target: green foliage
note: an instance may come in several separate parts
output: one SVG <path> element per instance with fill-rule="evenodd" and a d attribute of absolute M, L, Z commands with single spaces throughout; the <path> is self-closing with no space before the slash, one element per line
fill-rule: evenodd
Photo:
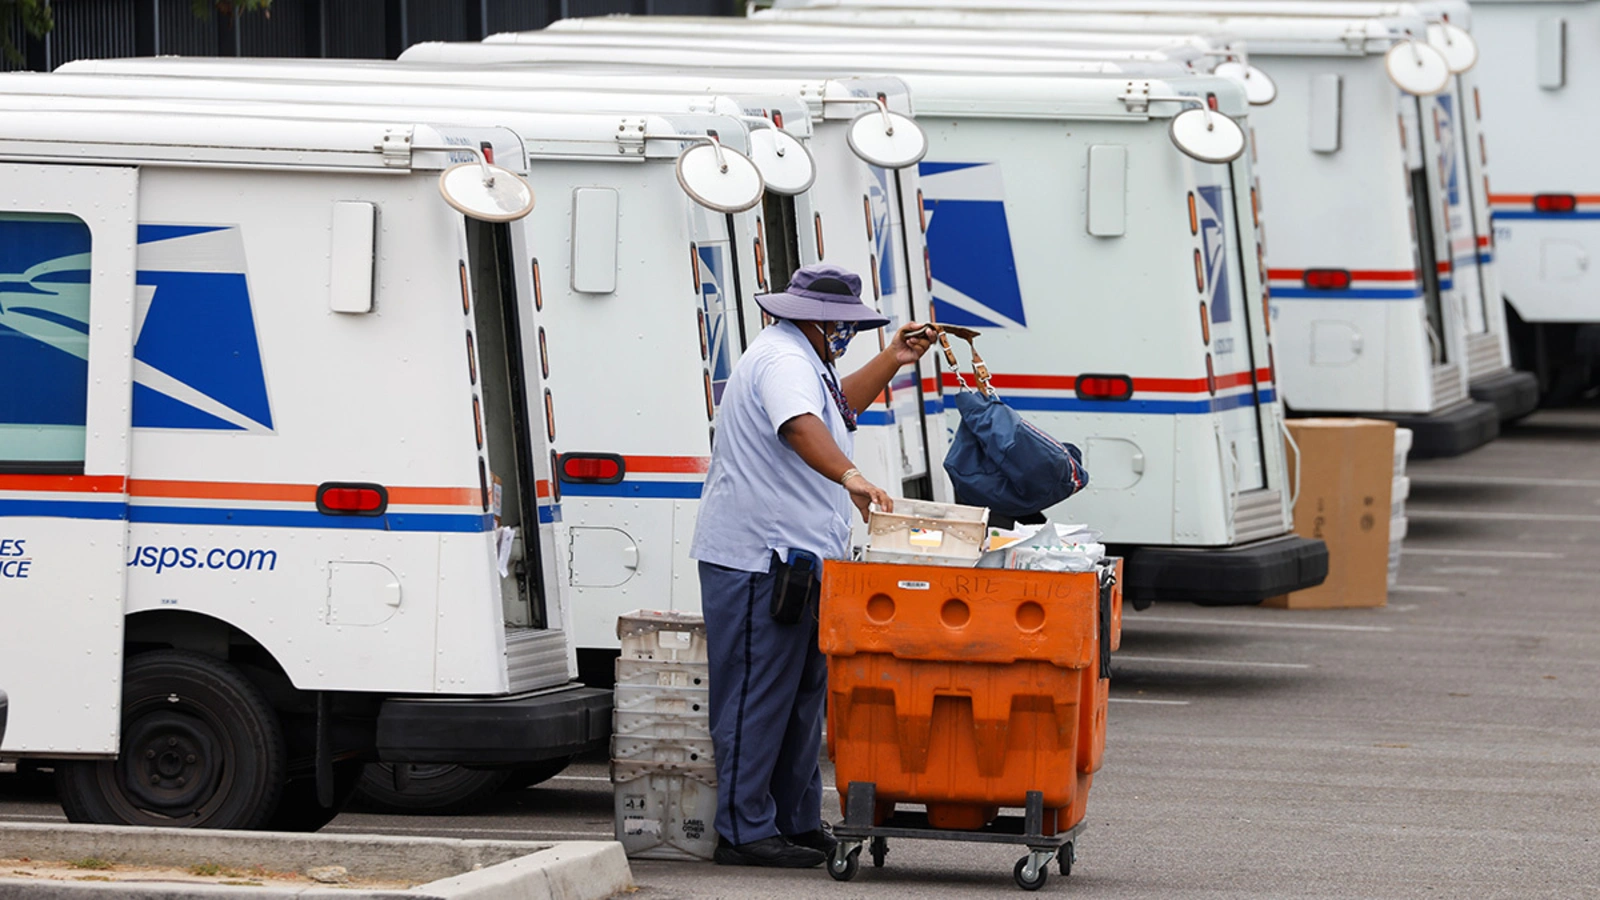
<path fill-rule="evenodd" d="M 77 869 L 100 870 L 104 870 L 112 868 L 112 863 L 97 857 L 86 857 L 68 863 L 70 867 Z"/>
<path fill-rule="evenodd" d="M 21 52 L 15 45 L 13 38 L 16 23 L 20 23 L 25 35 L 34 38 L 41 38 L 53 28 L 54 23 L 50 0 L 0 0 L 0 50 L 8 61 L 19 65 L 23 60 Z"/>
<path fill-rule="evenodd" d="M 21 64 L 25 59 L 13 39 L 18 23 L 27 38 L 41 39 L 53 29 L 54 23 L 51 0 L 0 0 L 0 53 L 13 64 Z M 243 15 L 258 12 L 269 19 L 272 0 L 189 0 L 195 17 L 207 19 L 215 13 L 236 18 Z"/>

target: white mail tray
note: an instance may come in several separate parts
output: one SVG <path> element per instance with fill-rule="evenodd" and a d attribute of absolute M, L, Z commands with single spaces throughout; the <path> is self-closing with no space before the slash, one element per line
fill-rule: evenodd
<path fill-rule="evenodd" d="M 868 523 L 868 535 L 865 558 L 870 561 L 957 565 L 974 565 L 983 552 L 987 537 L 988 509 L 912 499 L 895 499 L 893 513 L 873 510 Z"/>

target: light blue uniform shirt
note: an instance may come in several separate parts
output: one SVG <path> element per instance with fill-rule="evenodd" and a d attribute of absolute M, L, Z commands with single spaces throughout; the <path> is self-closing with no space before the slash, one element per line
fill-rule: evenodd
<path fill-rule="evenodd" d="M 781 321 L 764 329 L 739 360 L 728 382 L 716 418 L 715 440 L 690 554 L 693 559 L 748 572 L 767 572 L 774 550 L 781 556 L 798 547 L 822 558 L 842 559 L 848 556 L 854 507 L 845 488 L 814 471 L 778 434 L 779 427 L 796 416 L 809 413 L 822 420 L 847 457 L 853 454 L 853 439 L 822 380 L 831 374 L 796 323 Z"/>

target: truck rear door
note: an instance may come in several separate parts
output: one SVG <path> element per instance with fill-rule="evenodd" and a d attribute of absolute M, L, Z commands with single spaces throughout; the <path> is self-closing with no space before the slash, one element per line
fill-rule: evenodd
<path fill-rule="evenodd" d="M 0 164 L 0 487 L 0 682 L 11 697 L 10 725 L 2 748 L 9 753 L 66 751 L 77 754 L 115 754 L 118 749 L 126 567 L 131 400 L 139 375 L 132 352 L 153 289 L 136 288 L 138 169 L 118 167 Z"/>
<path fill-rule="evenodd" d="M 1198 227 L 1197 283 L 1209 322 L 1211 340 L 1207 376 L 1213 411 L 1219 418 L 1218 442 L 1223 468 L 1223 481 L 1231 493 L 1228 499 L 1230 521 L 1234 518 L 1241 494 L 1267 488 L 1262 411 L 1253 318 L 1261 315 L 1260 307 L 1246 296 L 1246 280 L 1242 265 L 1233 167 L 1198 165 L 1193 221 Z"/>

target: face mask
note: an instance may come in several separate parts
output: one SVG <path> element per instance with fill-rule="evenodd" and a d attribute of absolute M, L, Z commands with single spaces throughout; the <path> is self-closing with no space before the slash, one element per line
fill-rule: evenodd
<path fill-rule="evenodd" d="M 831 323 L 829 328 L 825 328 L 820 324 L 815 325 L 824 338 L 829 350 L 829 362 L 836 360 L 844 354 L 850 342 L 860 329 L 857 323 L 840 321 Z"/>

